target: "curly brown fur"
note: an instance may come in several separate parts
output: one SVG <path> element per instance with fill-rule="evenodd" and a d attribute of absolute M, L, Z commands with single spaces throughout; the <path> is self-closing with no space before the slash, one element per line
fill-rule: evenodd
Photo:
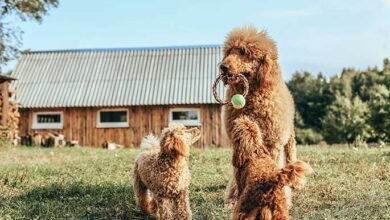
<path fill-rule="evenodd" d="M 235 205 L 232 219 L 236 220 L 255 219 L 259 218 L 263 220 L 274 219 L 289 219 L 287 203 L 287 199 L 283 190 L 284 186 L 296 186 L 302 183 L 304 177 L 312 171 L 311 167 L 307 164 L 301 161 L 296 161 L 288 164 L 280 170 L 272 158 L 270 153 L 263 143 L 259 126 L 246 116 L 242 116 L 234 121 L 234 127 L 232 131 L 232 138 L 235 146 L 239 146 L 234 149 L 233 156 L 233 164 L 240 172 L 235 172 L 235 178 L 237 182 L 238 189 L 237 194 L 238 199 Z"/>
<path fill-rule="evenodd" d="M 191 212 L 189 204 L 189 196 L 188 189 L 190 182 L 190 172 L 188 167 L 190 146 L 200 138 L 200 132 L 198 128 L 187 129 L 182 125 L 174 124 L 163 130 L 160 140 L 160 148 L 155 148 L 153 142 L 150 141 L 152 137 L 146 138 L 143 142 L 144 151 L 141 152 L 136 159 L 133 178 L 133 184 L 135 195 L 135 199 L 137 204 L 145 213 L 150 214 L 156 213 L 157 219 L 191 219 Z"/>
<path fill-rule="evenodd" d="M 224 45 L 224 57 L 221 63 L 221 71 L 228 76 L 233 76 L 241 73 L 249 80 L 249 92 L 246 98 L 246 104 L 244 108 L 240 109 L 236 109 L 231 106 L 225 107 L 225 123 L 228 136 L 232 141 L 232 132 L 234 128 L 233 121 L 242 116 L 250 116 L 260 126 L 262 134 L 263 144 L 269 152 L 273 160 L 281 167 L 285 164 L 296 160 L 294 125 L 294 112 L 295 112 L 293 99 L 282 77 L 278 61 L 278 55 L 276 43 L 269 37 L 265 31 L 258 32 L 254 27 L 244 27 L 235 29 L 228 35 Z M 236 93 L 242 93 L 243 89 L 242 83 L 238 81 L 227 81 L 225 78 L 224 82 L 228 84 L 227 101 Z M 233 179 L 227 189 L 227 195 L 225 199 L 227 203 L 236 201 L 236 191 L 235 180 Z M 233 140 L 233 149 L 237 148 L 241 146 L 235 145 Z M 242 172 L 239 170 L 233 172 Z M 222 67 L 226 67 L 224 71 Z"/>

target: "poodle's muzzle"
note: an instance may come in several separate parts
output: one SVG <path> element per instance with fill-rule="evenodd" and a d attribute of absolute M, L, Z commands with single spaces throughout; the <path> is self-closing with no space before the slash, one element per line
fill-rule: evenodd
<path fill-rule="evenodd" d="M 239 83 L 240 81 L 242 76 L 245 76 L 247 79 L 247 77 L 249 73 L 245 72 L 236 74 L 231 73 L 230 70 L 229 65 L 223 63 L 221 64 L 220 65 L 220 72 L 223 77 L 222 80 L 226 86 L 228 84 L 232 84 Z"/>

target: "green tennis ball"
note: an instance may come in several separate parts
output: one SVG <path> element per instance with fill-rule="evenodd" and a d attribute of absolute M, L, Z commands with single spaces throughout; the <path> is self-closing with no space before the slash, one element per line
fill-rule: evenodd
<path fill-rule="evenodd" d="M 246 101 L 243 95 L 239 94 L 236 94 L 232 96 L 231 101 L 232 104 L 234 108 L 239 109 L 243 108 L 245 105 Z"/>

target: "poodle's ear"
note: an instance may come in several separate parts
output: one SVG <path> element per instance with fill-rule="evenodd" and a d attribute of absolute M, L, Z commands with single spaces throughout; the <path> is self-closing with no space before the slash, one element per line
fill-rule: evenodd
<path fill-rule="evenodd" d="M 260 62 L 259 65 L 260 65 L 258 69 L 257 76 L 257 80 L 259 80 L 262 86 L 266 86 L 270 84 L 272 80 L 272 74 L 273 62 L 269 55 L 265 55 L 259 62 Z"/>
<path fill-rule="evenodd" d="M 161 141 L 161 151 L 167 154 L 171 154 L 185 156 L 189 156 L 189 152 L 185 145 L 185 144 L 181 137 L 173 132 L 170 132 L 165 135 Z"/>

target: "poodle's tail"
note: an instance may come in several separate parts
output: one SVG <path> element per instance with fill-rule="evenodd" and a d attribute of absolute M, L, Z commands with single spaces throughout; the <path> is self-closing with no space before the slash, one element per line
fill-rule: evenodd
<path fill-rule="evenodd" d="M 147 188 L 140 178 L 138 171 L 138 166 L 136 162 L 134 169 L 133 177 L 133 181 L 134 195 L 136 203 L 142 211 L 148 214 L 152 214 L 156 212 L 156 205 L 155 200 L 151 197 Z"/>
<path fill-rule="evenodd" d="M 300 160 L 287 164 L 283 169 L 281 169 L 278 175 L 278 185 L 281 186 L 286 186 L 299 187 L 304 185 L 305 181 L 305 177 L 312 173 L 314 171 L 313 170 L 310 165 Z"/>
<path fill-rule="evenodd" d="M 244 201 L 250 201 L 244 203 L 241 208 L 243 210 L 250 210 L 253 216 L 259 215 L 263 219 L 271 220 L 273 215 L 275 218 L 275 212 L 271 210 L 267 204 L 272 203 L 274 198 L 274 193 L 277 190 L 282 190 L 284 186 L 295 186 L 295 187 L 303 185 L 304 181 L 304 177 L 312 172 L 312 168 L 306 163 L 299 160 L 294 162 L 287 165 L 276 174 L 270 181 L 261 183 L 253 187 L 251 192 L 246 194 L 246 197 Z"/>
<path fill-rule="evenodd" d="M 148 150 L 152 149 L 157 148 L 160 146 L 160 142 L 158 138 L 152 134 L 150 134 L 144 138 L 141 143 L 140 147 L 142 151 Z"/>

